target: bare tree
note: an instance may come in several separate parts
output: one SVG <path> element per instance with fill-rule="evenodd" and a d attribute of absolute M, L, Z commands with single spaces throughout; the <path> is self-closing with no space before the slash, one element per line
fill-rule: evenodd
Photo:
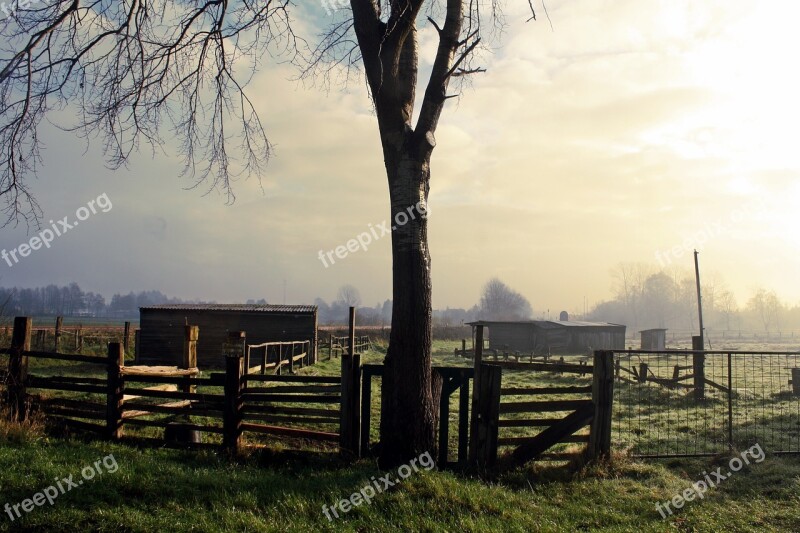
<path fill-rule="evenodd" d="M 527 319 L 531 317 L 532 313 L 532 309 L 528 300 L 521 294 L 513 290 L 497 278 L 493 278 L 484 285 L 480 302 L 480 308 L 481 318 L 487 320 L 512 320 Z"/>
<path fill-rule="evenodd" d="M 725 326 L 726 330 L 731 330 L 731 319 L 738 311 L 738 307 L 735 296 L 731 291 L 726 288 L 721 293 L 719 299 L 719 310 L 725 321 Z"/>
<path fill-rule="evenodd" d="M 784 307 L 777 295 L 774 291 L 768 291 L 763 288 L 757 288 L 754 294 L 747 303 L 747 308 L 757 316 L 764 328 L 764 332 L 769 332 L 771 327 L 774 326 L 780 329 L 780 315 Z"/>
<path fill-rule="evenodd" d="M 445 102 L 456 95 L 448 91 L 451 83 L 483 70 L 470 63 L 483 40 L 502 27 L 501 0 L 350 0 L 350 10 L 342 9 L 318 45 L 310 48 L 294 31 L 290 14 L 297 7 L 292 0 L 169 2 L 165 0 L 120 0 L 115 2 L 62 0 L 22 5 L 0 24 L 0 189 L 8 221 L 38 222 L 40 211 L 26 184 L 26 176 L 35 171 L 40 158 L 39 128 L 48 112 L 69 105 L 77 110 L 77 121 L 69 127 L 87 138 L 100 137 L 111 166 L 122 166 L 143 143 L 156 151 L 163 145 L 165 126 L 181 141 L 187 172 L 210 189 L 219 188 L 233 201 L 230 178 L 235 168 L 230 143 L 238 144 L 242 174 L 259 174 L 270 155 L 270 144 L 244 88 L 269 54 L 284 53 L 300 68 L 301 77 L 328 75 L 363 67 L 378 123 L 390 193 L 391 214 L 394 220 L 414 205 L 426 209 L 430 182 L 430 163 L 437 127 Z M 385 362 L 381 424 L 381 464 L 388 467 L 404 462 L 435 446 L 434 431 L 437 413 L 431 379 L 431 278 L 426 217 L 416 216 L 392 233 L 394 291 L 391 338 Z M 417 103 L 416 89 L 420 65 L 417 23 L 429 23 L 439 35 L 423 98 Z"/>
<path fill-rule="evenodd" d="M 344 285 L 339 288 L 337 297 L 337 301 L 342 303 L 343 307 L 357 307 L 361 305 L 362 300 L 358 289 L 352 285 Z"/>

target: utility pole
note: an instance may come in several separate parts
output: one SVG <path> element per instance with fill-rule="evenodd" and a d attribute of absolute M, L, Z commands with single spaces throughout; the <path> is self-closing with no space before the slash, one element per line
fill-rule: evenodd
<path fill-rule="evenodd" d="M 704 335 L 703 317 L 702 310 L 701 293 L 701 289 L 698 258 L 699 252 L 696 250 L 694 250 L 694 257 L 696 280 L 697 298 L 699 321 L 700 346 L 705 350 Z"/>

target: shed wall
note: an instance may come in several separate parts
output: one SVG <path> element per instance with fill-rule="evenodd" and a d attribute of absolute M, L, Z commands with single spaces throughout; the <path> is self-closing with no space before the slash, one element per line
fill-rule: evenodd
<path fill-rule="evenodd" d="M 199 326 L 199 336 L 197 348 L 198 366 L 202 368 L 207 367 L 218 367 L 223 365 L 222 347 L 229 331 L 246 331 L 247 344 L 257 344 L 265 342 L 311 340 L 312 352 L 312 359 L 316 360 L 316 314 L 307 313 L 289 314 L 210 310 L 152 310 L 142 309 L 140 316 L 140 340 L 139 361 L 143 364 L 178 365 L 182 362 L 184 326 L 186 324 Z"/>

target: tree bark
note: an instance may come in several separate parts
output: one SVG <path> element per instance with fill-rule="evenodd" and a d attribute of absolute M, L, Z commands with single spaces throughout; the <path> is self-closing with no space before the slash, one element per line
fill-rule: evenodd
<path fill-rule="evenodd" d="M 393 468 L 435 448 L 435 428 L 438 411 L 433 401 L 431 371 L 431 323 L 432 315 L 431 292 L 431 261 L 428 247 L 427 228 L 427 201 L 430 173 L 427 157 L 414 154 L 403 154 L 395 166 L 387 158 L 387 171 L 389 179 L 392 218 L 393 286 L 394 301 L 389 347 L 385 361 L 382 390 L 380 467 Z"/>

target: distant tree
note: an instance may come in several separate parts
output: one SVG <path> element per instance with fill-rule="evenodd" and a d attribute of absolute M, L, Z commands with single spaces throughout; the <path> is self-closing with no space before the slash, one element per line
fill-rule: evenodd
<path fill-rule="evenodd" d="M 780 316 L 783 306 L 779 299 L 774 291 L 768 291 L 763 288 L 757 288 L 754 294 L 748 302 L 747 307 L 752 312 L 758 317 L 765 332 L 769 332 L 771 327 L 775 326 L 780 329 Z"/>
<path fill-rule="evenodd" d="M 480 302 L 481 315 L 484 320 L 517 320 L 530 318 L 532 314 L 532 307 L 526 298 L 519 293 L 513 290 L 497 278 L 493 278 L 484 285 Z"/>
<path fill-rule="evenodd" d="M 730 331 L 731 328 L 731 319 L 738 313 L 738 307 L 735 296 L 730 290 L 725 289 L 719 293 L 717 300 L 717 308 L 725 323 L 725 328 Z"/>
<path fill-rule="evenodd" d="M 361 297 L 357 288 L 348 284 L 340 287 L 337 294 L 337 301 L 346 307 L 357 307 L 361 305 Z"/>

